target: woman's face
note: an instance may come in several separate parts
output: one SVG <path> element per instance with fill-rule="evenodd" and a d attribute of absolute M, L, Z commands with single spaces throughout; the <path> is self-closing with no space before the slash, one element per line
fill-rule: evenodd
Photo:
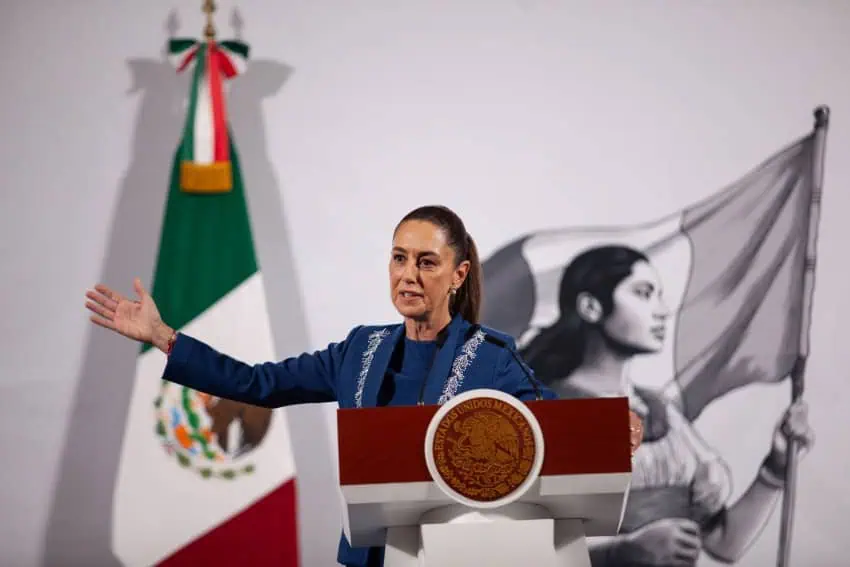
<path fill-rule="evenodd" d="M 621 345 L 637 352 L 648 353 L 660 350 L 664 342 L 666 330 L 666 320 L 669 315 L 669 310 L 663 299 L 661 282 L 655 269 L 648 262 L 640 261 L 633 266 L 632 273 L 615 288 L 613 295 L 613 311 L 602 323 L 603 330 L 608 337 Z"/>
<path fill-rule="evenodd" d="M 455 267 L 455 255 L 453 249 L 449 246 L 444 231 L 427 221 L 410 220 L 405 222 L 399 226 L 394 236 L 389 268 L 391 298 L 395 307 L 402 316 L 417 320 L 426 320 L 449 315 L 450 289 L 458 289 L 465 279 L 470 264 L 466 260 Z"/>

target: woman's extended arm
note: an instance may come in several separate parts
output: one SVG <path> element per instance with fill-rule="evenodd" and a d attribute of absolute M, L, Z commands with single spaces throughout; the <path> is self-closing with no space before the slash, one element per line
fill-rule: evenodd
<path fill-rule="evenodd" d="M 200 341 L 174 331 L 164 323 L 153 299 L 136 277 L 134 287 L 139 299 L 134 301 L 101 284 L 96 285 L 94 290 L 86 293 L 87 300 L 86 307 L 93 312 L 92 322 L 133 340 L 152 344 L 168 355 L 168 361 L 163 375 L 164 379 L 216 396 L 259 406 L 274 407 L 299 403 L 336 401 L 336 382 L 342 360 L 350 340 L 332 344 L 325 350 L 289 358 L 283 361 L 249 365 L 219 352 Z"/>
<path fill-rule="evenodd" d="M 784 488 L 784 473 L 788 455 L 788 438 L 797 442 L 801 456 L 806 453 L 814 444 L 814 434 L 809 425 L 807 417 L 807 405 L 800 400 L 790 405 L 775 429 L 772 446 L 760 469 L 758 474 L 746 491 L 725 513 L 724 521 L 720 522 L 709 532 L 704 535 L 704 548 L 717 560 L 727 563 L 734 563 L 739 560 L 759 535 L 771 516 Z"/>
<path fill-rule="evenodd" d="M 219 352 L 206 344 L 187 335 L 177 334 L 163 374 L 164 379 L 219 397 L 265 407 L 277 407 L 302 403 L 336 401 L 336 379 L 349 339 L 339 343 L 333 343 L 323 350 L 291 357 L 279 362 L 268 362 L 250 365 Z"/>

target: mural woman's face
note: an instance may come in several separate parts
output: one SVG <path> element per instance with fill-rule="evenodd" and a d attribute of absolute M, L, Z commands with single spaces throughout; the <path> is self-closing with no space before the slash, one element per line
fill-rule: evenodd
<path fill-rule="evenodd" d="M 613 311 L 602 323 L 605 334 L 614 341 L 634 351 L 646 353 L 660 350 L 664 342 L 666 330 L 666 320 L 670 313 L 663 299 L 661 282 L 655 269 L 648 262 L 640 261 L 633 266 L 631 275 L 625 279 L 615 288 L 613 296 Z"/>

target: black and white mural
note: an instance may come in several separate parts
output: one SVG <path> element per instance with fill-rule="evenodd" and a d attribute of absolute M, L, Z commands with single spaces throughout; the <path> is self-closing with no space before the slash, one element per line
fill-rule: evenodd
<path fill-rule="evenodd" d="M 719 563 L 738 563 L 774 514 L 781 514 L 778 562 L 786 566 L 794 515 L 795 475 L 814 439 L 803 394 L 814 284 L 817 235 L 828 108 L 817 108 L 813 131 L 782 148 L 736 181 L 703 200 L 660 219 L 637 219 L 627 227 L 567 227 L 530 233 L 501 246 L 484 262 L 484 323 L 513 334 L 525 359 L 540 379 L 564 397 L 626 396 L 645 423 L 644 441 L 634 458 L 632 487 L 620 535 L 592 540 L 593 567 L 697 565 L 706 556 Z M 744 479 L 733 473 L 723 456 L 700 432 L 699 418 L 709 405 L 723 404 L 725 395 L 756 384 L 788 383 L 790 404 L 776 424 L 757 473 Z M 732 483 L 748 486 L 733 497 Z"/>

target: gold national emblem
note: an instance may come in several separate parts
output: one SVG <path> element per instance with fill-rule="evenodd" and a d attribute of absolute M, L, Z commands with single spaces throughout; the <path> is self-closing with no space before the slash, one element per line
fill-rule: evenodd
<path fill-rule="evenodd" d="M 432 447 L 435 469 L 445 483 L 458 494 L 471 500 L 481 502 L 490 502 L 504 498 L 521 486 L 531 473 L 537 451 L 532 426 L 524 415 L 514 407 L 500 399 L 489 397 L 476 397 L 460 403 L 449 411 L 436 426 Z"/>

